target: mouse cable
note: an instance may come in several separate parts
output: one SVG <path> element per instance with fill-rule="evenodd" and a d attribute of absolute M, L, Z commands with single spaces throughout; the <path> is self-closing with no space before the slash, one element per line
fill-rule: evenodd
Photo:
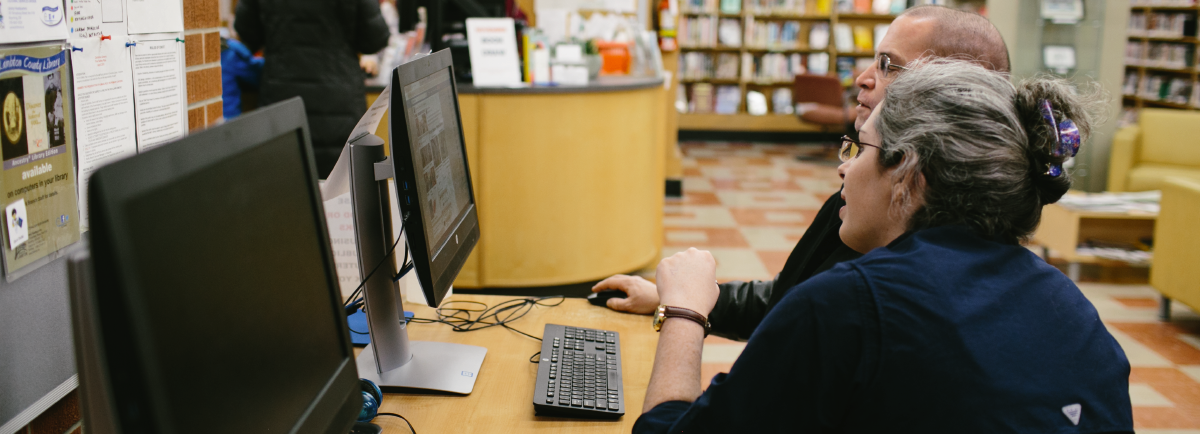
<path fill-rule="evenodd" d="M 380 412 L 382 413 L 377 413 L 377 416 L 390 416 L 399 418 L 403 420 L 408 426 L 413 434 L 417 434 L 411 423 L 408 419 L 401 415 L 394 413 L 386 413 Z"/>
<path fill-rule="evenodd" d="M 529 360 L 530 362 L 535 364 L 539 363 L 538 359 L 539 355 L 540 357 L 541 351 L 538 351 L 538 352 L 532 355 Z"/>
<path fill-rule="evenodd" d="M 550 296 L 548 297 L 533 297 L 510 299 L 490 307 L 483 303 L 474 301 L 447 301 L 436 309 L 437 319 L 412 318 L 411 322 L 418 323 L 438 323 L 448 325 L 456 332 L 469 332 L 499 326 L 541 342 L 542 339 L 512 327 L 508 324 L 521 318 L 537 306 L 552 307 L 560 305 L 565 301 L 565 296 Z M 556 298 L 557 302 L 545 302 Z M 473 318 L 472 313 L 478 313 Z"/>

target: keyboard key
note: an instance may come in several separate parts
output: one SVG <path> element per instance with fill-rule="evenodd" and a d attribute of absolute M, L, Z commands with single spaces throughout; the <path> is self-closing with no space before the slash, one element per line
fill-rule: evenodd
<path fill-rule="evenodd" d="M 583 406 L 586 407 L 590 408 L 595 406 L 595 402 L 596 401 L 588 399 L 590 400 L 584 400 L 583 402 Z"/>
<path fill-rule="evenodd" d="M 581 399 L 572 399 L 571 404 L 572 406 L 576 406 L 577 407 L 582 406 L 583 402 Z"/>
<path fill-rule="evenodd" d="M 607 381 L 609 390 L 617 390 L 620 383 L 620 379 L 617 374 L 617 371 L 608 371 L 608 377 Z"/>
<path fill-rule="evenodd" d="M 610 402 L 608 408 L 612 411 L 619 411 L 620 407 L 618 403 Z"/>

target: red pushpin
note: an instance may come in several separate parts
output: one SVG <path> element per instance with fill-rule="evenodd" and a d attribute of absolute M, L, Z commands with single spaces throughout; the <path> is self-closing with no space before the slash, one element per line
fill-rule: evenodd
<path fill-rule="evenodd" d="M 103 35 L 102 34 L 100 39 L 101 41 L 106 40 L 111 40 L 111 36 Z"/>

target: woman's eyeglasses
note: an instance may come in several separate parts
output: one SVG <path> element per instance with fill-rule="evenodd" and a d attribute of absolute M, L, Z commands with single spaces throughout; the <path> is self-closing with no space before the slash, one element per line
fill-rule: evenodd
<path fill-rule="evenodd" d="M 891 71 L 906 71 L 909 69 L 901 65 L 893 64 L 890 58 L 887 54 L 882 53 L 877 56 L 877 62 L 878 70 L 882 73 L 883 77 L 887 77 Z"/>
<path fill-rule="evenodd" d="M 842 162 L 847 162 L 857 157 L 861 152 L 864 147 L 873 147 L 882 151 L 881 147 L 876 145 L 860 142 L 853 139 L 848 136 L 843 136 L 841 148 L 839 153 L 839 157 Z"/>

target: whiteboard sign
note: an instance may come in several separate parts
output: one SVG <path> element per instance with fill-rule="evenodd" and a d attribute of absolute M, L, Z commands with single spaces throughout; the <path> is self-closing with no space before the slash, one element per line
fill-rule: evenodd
<path fill-rule="evenodd" d="M 521 79 L 514 25 L 512 18 L 467 18 L 466 23 L 474 86 L 512 86 L 521 84 Z"/>

